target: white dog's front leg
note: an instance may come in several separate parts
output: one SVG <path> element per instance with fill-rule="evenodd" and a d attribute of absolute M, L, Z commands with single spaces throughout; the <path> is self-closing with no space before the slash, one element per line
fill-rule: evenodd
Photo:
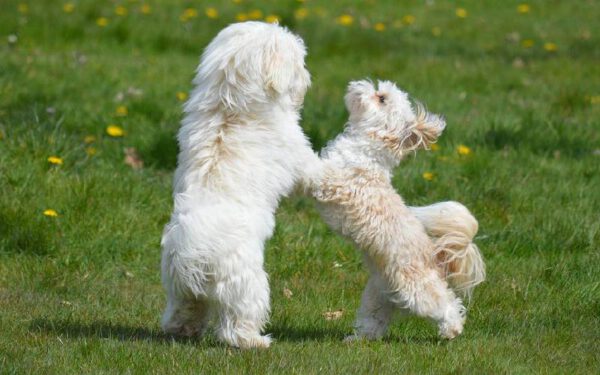
<path fill-rule="evenodd" d="M 346 338 L 345 341 L 352 341 L 358 339 L 364 338 L 372 340 L 381 338 L 386 332 L 393 315 L 395 307 L 388 299 L 385 294 L 386 284 L 382 281 L 378 275 L 372 274 L 362 295 L 361 301 L 361 305 L 357 313 L 357 318 L 355 324 L 355 334 Z"/>
<path fill-rule="evenodd" d="M 299 189 L 307 194 L 311 194 L 319 185 L 323 175 L 325 163 L 319 158 L 317 154 L 307 147 L 308 148 L 302 150 L 298 156 L 298 162 L 299 174 L 298 185 Z"/>

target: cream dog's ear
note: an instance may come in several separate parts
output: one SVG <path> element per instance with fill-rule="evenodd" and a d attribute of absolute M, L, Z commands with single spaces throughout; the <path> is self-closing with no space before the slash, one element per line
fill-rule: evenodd
<path fill-rule="evenodd" d="M 416 117 L 414 121 L 408 129 L 410 133 L 403 142 L 403 148 L 409 150 L 415 150 L 419 148 L 428 148 L 440 136 L 446 125 L 444 118 L 441 116 L 427 112 L 423 104 L 416 102 Z"/>

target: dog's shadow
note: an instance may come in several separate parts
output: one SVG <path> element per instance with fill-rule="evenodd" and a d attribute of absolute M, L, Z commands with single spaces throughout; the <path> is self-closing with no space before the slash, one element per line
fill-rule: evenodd
<path fill-rule="evenodd" d="M 170 343 L 175 342 L 199 346 L 225 346 L 216 340 L 211 333 L 203 337 L 182 337 L 165 334 L 157 329 L 131 326 L 104 321 L 96 321 L 88 323 L 66 320 L 53 320 L 40 318 L 32 321 L 28 327 L 31 332 L 61 335 L 71 338 L 91 337 L 124 341 L 149 341 L 159 343 Z M 336 340 L 343 340 L 345 332 L 334 329 L 322 329 L 306 327 L 292 327 L 274 324 L 267 330 L 276 341 L 289 342 Z"/>
<path fill-rule="evenodd" d="M 181 337 L 165 334 L 159 330 L 141 327 L 136 327 L 104 321 L 98 321 L 87 323 L 65 320 L 53 320 L 40 318 L 32 321 L 28 327 L 31 332 L 61 335 L 70 338 L 97 338 L 124 341 L 147 341 L 157 343 L 170 344 L 174 342 L 201 347 L 226 347 L 211 334 L 201 337 Z M 277 342 L 294 342 L 298 343 L 316 341 L 320 342 L 327 341 L 342 342 L 344 338 L 349 332 L 334 328 L 296 327 L 274 323 L 267 330 Z M 440 340 L 433 336 L 415 337 L 406 337 L 386 336 L 382 342 L 397 344 L 410 344 L 431 345 L 440 344 Z"/>
<path fill-rule="evenodd" d="M 185 344 L 202 345 L 207 345 L 211 344 L 208 339 L 200 338 L 193 338 L 177 337 L 165 334 L 160 331 L 142 327 L 136 327 L 103 321 L 98 321 L 87 323 L 65 320 L 34 319 L 29 326 L 29 331 L 34 332 L 50 334 L 63 335 L 69 338 L 82 338 L 87 337 L 118 340 L 121 341 L 148 341 L 160 343 L 170 343 L 174 341 Z"/>
<path fill-rule="evenodd" d="M 310 327 L 296 327 L 288 325 L 284 323 L 273 323 L 267 328 L 267 332 L 277 341 L 282 342 L 294 342 L 317 341 L 341 341 L 348 332 L 334 328 Z"/>

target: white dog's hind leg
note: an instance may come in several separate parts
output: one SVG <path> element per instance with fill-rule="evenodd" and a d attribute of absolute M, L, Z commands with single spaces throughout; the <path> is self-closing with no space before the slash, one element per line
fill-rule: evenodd
<path fill-rule="evenodd" d="M 205 300 L 197 299 L 184 299 L 169 295 L 166 308 L 162 318 L 161 325 L 164 332 L 168 334 L 183 336 L 200 336 L 205 332 L 208 322 L 209 313 L 208 309 L 208 305 Z"/>
<path fill-rule="evenodd" d="M 261 266 L 257 269 L 240 263 L 241 268 L 233 270 L 228 274 L 226 279 L 217 283 L 215 292 L 219 305 L 219 324 L 217 331 L 218 338 L 230 345 L 244 349 L 249 348 L 268 348 L 272 340 L 269 336 L 260 335 L 268 319 L 269 309 L 269 288 L 267 275 Z"/>
<path fill-rule="evenodd" d="M 345 341 L 352 341 L 358 339 L 364 338 L 372 340 L 381 338 L 386 333 L 396 307 L 389 301 L 389 296 L 385 295 L 386 285 L 374 272 L 369 279 L 361 298 L 361 305 L 358 311 L 355 326 L 355 334 L 350 336 L 346 337 Z"/>

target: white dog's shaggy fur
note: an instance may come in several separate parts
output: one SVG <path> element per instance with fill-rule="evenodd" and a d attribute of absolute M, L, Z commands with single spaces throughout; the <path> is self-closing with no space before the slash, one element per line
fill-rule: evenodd
<path fill-rule="evenodd" d="M 162 280 L 167 293 L 167 304 L 162 321 L 162 328 L 167 334 L 198 335 L 203 333 L 212 315 L 218 319 L 216 330 L 219 339 L 233 346 L 244 348 L 269 346 L 271 339 L 261 334 L 269 315 L 269 284 L 263 266 L 263 246 L 274 230 L 274 214 L 280 197 L 288 193 L 299 180 L 309 178 L 312 167 L 317 168 L 319 161 L 298 124 L 300 109 L 311 78 L 304 64 L 305 48 L 301 39 L 280 26 L 257 22 L 232 24 L 220 32 L 204 51 L 194 82 L 195 86 L 184 108 L 185 114 L 178 136 L 180 151 L 174 179 L 174 211 L 162 237 Z"/>
<path fill-rule="evenodd" d="M 313 191 L 323 217 L 330 226 L 355 242 L 365 253 L 365 261 L 371 272 L 359 309 L 353 338 L 364 337 L 374 339 L 384 335 L 395 308 L 433 319 L 438 325 L 441 336 L 451 339 L 462 332 L 465 314 L 462 302 L 449 287 L 447 280 L 457 289 L 468 292 L 484 278 L 484 266 L 478 249 L 471 241 L 477 230 L 477 222 L 464 206 L 452 201 L 421 208 L 408 208 L 391 184 L 391 174 L 404 155 L 434 142 L 445 127 L 445 123 L 440 117 L 427 113 L 420 104 L 413 110 L 407 95 L 390 82 L 380 82 L 377 90 L 369 81 L 351 82 L 345 100 L 351 117 L 344 131 L 321 152 L 325 170 Z"/>

